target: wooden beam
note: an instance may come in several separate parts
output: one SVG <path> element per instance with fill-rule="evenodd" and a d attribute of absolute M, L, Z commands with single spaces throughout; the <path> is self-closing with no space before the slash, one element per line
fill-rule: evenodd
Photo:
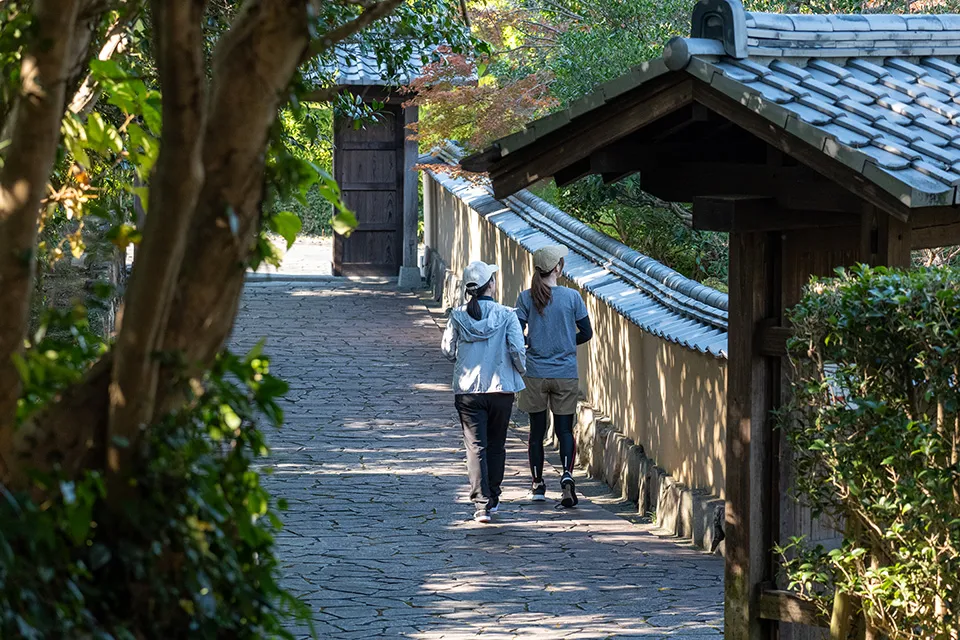
<path fill-rule="evenodd" d="M 728 361 L 726 435 L 725 611 L 724 636 L 729 640 L 771 640 L 775 632 L 771 625 L 762 621 L 757 610 L 761 583 L 769 580 L 770 562 L 776 526 L 773 510 L 772 454 L 773 439 L 769 413 L 775 401 L 774 393 L 779 375 L 779 359 L 766 358 L 760 353 L 755 340 L 756 327 L 767 319 L 779 315 L 776 263 L 779 250 L 779 236 L 773 233 L 759 232 L 732 232 L 730 236 Z"/>
<path fill-rule="evenodd" d="M 558 171 L 554 176 L 557 187 L 564 187 L 577 181 L 591 173 L 591 167 L 589 159 L 583 159 L 573 164 Z"/>
<path fill-rule="evenodd" d="M 911 249 L 924 249 L 955 245 L 960 245 L 960 209 L 954 207 L 927 211 L 921 209 L 911 213 Z"/>
<path fill-rule="evenodd" d="M 764 589 L 760 596 L 758 609 L 760 617 L 764 619 L 816 627 L 829 628 L 829 620 L 821 614 L 813 602 L 802 598 L 796 594 L 788 591 L 769 589 Z"/>
<path fill-rule="evenodd" d="M 693 199 L 693 228 L 698 230 L 717 231 L 773 231 L 806 228 L 826 228 L 858 225 L 861 218 L 858 213 L 838 213 L 818 211 L 794 211 L 781 209 L 773 197 L 753 196 L 723 196 L 698 196 Z"/>
<path fill-rule="evenodd" d="M 587 157 L 597 150 L 627 135 L 692 102 L 693 81 L 683 73 L 665 75 L 646 83 L 635 91 L 591 113 L 589 122 L 577 122 L 566 126 L 536 142 L 528 151 L 522 148 L 510 154 L 490 170 L 495 197 L 504 198 L 545 178 L 555 176 L 557 172 Z"/>
<path fill-rule="evenodd" d="M 774 319 L 763 322 L 757 329 L 755 336 L 755 346 L 761 355 L 771 357 L 784 357 L 788 355 L 787 346 L 787 342 L 794 332 L 788 327 L 779 326 L 779 320 Z"/>
<path fill-rule="evenodd" d="M 779 208 L 812 211 L 861 212 L 863 200 L 804 166 L 778 167 L 756 164 L 709 162 L 688 163 L 664 163 L 647 171 L 641 171 L 641 188 L 662 199 L 673 202 L 692 202 L 694 197 L 713 195 L 748 195 L 774 197 Z"/>
<path fill-rule="evenodd" d="M 819 149 L 789 133 L 764 117 L 748 109 L 732 98 L 703 83 L 697 83 L 694 88 L 695 100 L 745 129 L 749 132 L 874 205 L 904 222 L 909 219 L 910 209 L 891 194 L 887 192 L 858 172 L 825 154 Z"/>

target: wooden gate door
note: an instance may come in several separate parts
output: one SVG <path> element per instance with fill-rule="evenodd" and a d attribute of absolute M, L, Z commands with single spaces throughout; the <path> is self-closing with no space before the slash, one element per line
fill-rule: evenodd
<path fill-rule="evenodd" d="M 348 239 L 336 234 L 334 242 L 334 275 L 351 276 L 397 276 L 402 262 L 403 232 L 403 157 L 404 135 L 402 112 L 400 108 L 387 106 L 377 123 L 370 123 L 359 129 L 354 129 L 351 120 L 341 119 L 336 120 L 334 132 L 334 176 L 340 186 L 344 203 L 356 214 L 358 225 Z"/>

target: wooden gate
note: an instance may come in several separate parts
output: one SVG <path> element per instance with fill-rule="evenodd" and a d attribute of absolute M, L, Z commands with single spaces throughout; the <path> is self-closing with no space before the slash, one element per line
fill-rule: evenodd
<path fill-rule="evenodd" d="M 351 120 L 338 118 L 334 130 L 334 176 L 341 188 L 343 201 L 356 214 L 358 225 L 349 238 L 335 235 L 333 274 L 340 276 L 396 276 L 401 265 L 403 256 L 403 222 L 404 124 L 401 108 L 388 106 L 380 113 L 380 121 L 355 129 Z"/>

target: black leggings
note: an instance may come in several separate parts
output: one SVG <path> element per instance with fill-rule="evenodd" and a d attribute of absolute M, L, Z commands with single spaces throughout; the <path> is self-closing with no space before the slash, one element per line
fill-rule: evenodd
<path fill-rule="evenodd" d="M 544 443 L 547 427 L 547 411 L 543 411 L 529 414 L 530 422 L 530 436 L 528 446 L 528 454 L 531 473 L 535 482 L 543 479 L 544 457 Z M 575 462 L 576 448 L 573 432 L 575 415 L 561 415 L 553 414 L 554 428 L 559 441 L 561 460 L 564 472 L 572 473 Z"/>

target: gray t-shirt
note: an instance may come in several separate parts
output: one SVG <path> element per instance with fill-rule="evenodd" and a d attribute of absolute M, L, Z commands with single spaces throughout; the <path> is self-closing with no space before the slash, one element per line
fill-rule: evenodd
<path fill-rule="evenodd" d="M 578 378 L 576 350 L 577 321 L 587 317 L 587 310 L 582 298 L 576 291 L 562 286 L 552 287 L 552 298 L 541 315 L 534 305 L 530 290 L 525 290 L 519 295 L 516 305 L 517 314 L 520 320 L 527 323 L 528 346 L 527 353 L 527 377 L 538 378 Z"/>

